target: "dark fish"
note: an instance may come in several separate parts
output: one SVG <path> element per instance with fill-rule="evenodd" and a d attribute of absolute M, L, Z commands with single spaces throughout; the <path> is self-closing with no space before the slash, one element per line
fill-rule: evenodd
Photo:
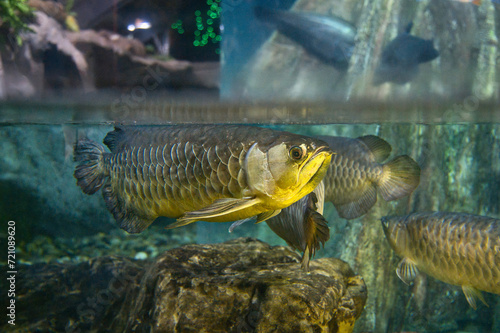
<path fill-rule="evenodd" d="M 386 82 L 392 82 L 398 84 L 404 84 L 412 80 L 418 73 L 418 68 L 419 64 L 431 61 L 439 56 L 439 52 L 434 48 L 432 40 L 426 40 L 409 34 L 413 25 L 411 22 L 402 34 L 399 35 L 386 46 L 382 52 L 381 59 L 379 64 L 375 72 L 373 83 L 376 85 Z"/>
<path fill-rule="evenodd" d="M 297 250 L 303 252 L 302 263 L 302 268 L 308 271 L 310 259 L 314 256 L 316 251 L 330 238 L 329 230 L 326 219 L 322 216 L 324 204 L 324 187 L 322 182 L 315 190 L 287 208 L 282 209 L 281 213 L 265 221 L 271 229 L 280 237 L 286 241 L 288 245 Z"/>
<path fill-rule="evenodd" d="M 386 238 L 394 251 L 403 258 L 396 271 L 399 277 L 406 283 L 414 278 L 420 270 L 437 279 L 453 285 L 461 286 L 469 305 L 475 309 L 477 297 L 486 304 L 480 290 L 500 295 L 500 220 L 484 216 L 460 213 L 430 212 L 432 213 L 417 213 L 406 216 L 385 217 L 381 219 Z"/>
<path fill-rule="evenodd" d="M 418 185 L 420 178 L 420 167 L 412 158 L 406 155 L 398 156 L 388 162 L 384 163 L 390 154 L 392 148 L 386 141 L 376 136 L 369 135 L 354 139 L 342 137 L 326 136 L 321 137 L 336 154 L 332 157 L 331 163 L 323 181 L 325 185 L 325 200 L 333 203 L 337 210 L 340 217 L 348 219 L 354 219 L 366 213 L 377 202 L 377 191 L 385 201 L 392 201 L 411 194 Z"/>
<path fill-rule="evenodd" d="M 407 155 L 398 156 L 386 163 L 382 164 L 388 157 L 391 151 L 391 146 L 384 140 L 376 136 L 369 135 L 354 139 L 343 137 L 324 136 L 320 138 L 327 143 L 335 153 L 324 179 L 312 193 L 288 207 L 282 210 L 280 214 L 266 221 L 273 231 L 286 241 L 290 246 L 304 252 L 302 264 L 307 269 L 309 260 L 320 246 L 329 239 L 329 232 L 326 221 L 322 215 L 324 201 L 329 201 L 333 203 L 341 217 L 348 219 L 356 218 L 364 214 L 376 203 L 378 190 L 386 201 L 394 200 L 409 195 L 418 186 L 420 177 L 420 169 L 417 163 Z"/>
<path fill-rule="evenodd" d="M 112 152 L 108 154 L 101 145 L 89 140 L 80 140 L 75 147 L 75 159 L 79 162 L 75 172 L 77 183 L 85 193 L 92 194 L 102 188 L 106 205 L 122 228 L 131 233 L 137 233 L 147 228 L 159 215 L 178 219 L 170 227 L 182 226 L 198 220 L 214 222 L 232 221 L 257 216 L 257 222 L 266 220 L 309 193 L 319 184 L 329 165 L 332 153 L 327 144 L 320 140 L 294 134 L 255 127 L 198 125 L 142 128 L 116 128 L 105 137 L 104 142 Z"/>
<path fill-rule="evenodd" d="M 356 28 L 350 23 L 338 17 L 333 17 L 310 13 L 278 10 L 261 7 L 255 7 L 255 16 L 264 22 L 273 24 L 279 32 L 302 46 L 305 50 L 325 63 L 331 65 L 337 69 L 343 71 L 347 70 L 349 63 L 355 44 Z"/>

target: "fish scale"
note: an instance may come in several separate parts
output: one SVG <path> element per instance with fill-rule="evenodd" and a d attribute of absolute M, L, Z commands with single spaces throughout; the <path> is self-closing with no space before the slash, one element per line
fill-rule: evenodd
<path fill-rule="evenodd" d="M 450 284 L 461 285 L 465 284 L 471 279 L 477 280 L 477 284 L 480 289 L 488 288 L 489 281 L 485 284 L 485 280 L 483 274 L 490 276 L 496 275 L 500 277 L 500 271 L 497 269 L 500 264 L 500 255 L 497 255 L 496 262 L 496 266 L 491 267 L 476 259 L 494 256 L 494 250 L 481 247 L 480 232 L 486 232 L 489 225 L 484 223 L 489 220 L 479 221 L 469 225 L 458 215 L 456 222 L 451 224 L 447 220 L 433 219 L 428 223 L 428 228 L 441 231 L 436 233 L 430 232 L 416 223 L 409 231 L 413 233 L 419 240 L 416 245 L 416 257 L 423 258 L 417 262 L 422 262 L 423 270 L 430 270 L 436 272 L 436 278 L 443 280 L 450 280 Z M 426 241 L 433 245 L 434 251 L 423 251 L 426 247 Z M 455 262 L 462 262 L 464 270 L 458 268 Z M 500 244 L 500 234 L 497 230 L 498 239 L 496 244 Z M 442 271 L 442 265 L 445 265 L 448 269 Z M 496 284 L 500 284 L 500 280 L 497 280 Z"/>
<path fill-rule="evenodd" d="M 500 220 L 488 217 L 462 213 L 453 213 L 438 212 L 434 213 L 419 213 L 401 217 L 386 217 L 382 219 L 385 234 L 391 246 L 397 254 L 405 258 L 398 269 L 403 278 L 413 279 L 413 274 L 406 274 L 405 266 L 413 265 L 424 272 L 444 282 L 463 287 L 470 305 L 475 308 L 474 293 L 470 294 L 467 288 L 500 294 Z"/>
<path fill-rule="evenodd" d="M 338 203 L 350 202 L 354 197 L 358 196 L 358 189 L 365 187 L 370 184 L 376 183 L 382 172 L 382 166 L 374 161 L 366 161 L 367 165 L 362 165 L 358 162 L 352 160 L 348 157 L 335 155 L 332 159 L 331 165 L 324 180 L 325 186 L 326 200 Z"/>
<path fill-rule="evenodd" d="M 126 171 L 110 168 L 111 177 L 117 178 L 124 174 L 126 182 L 137 183 L 137 188 L 124 186 L 120 190 L 133 196 L 138 196 L 151 206 L 151 202 L 158 201 L 152 194 L 151 188 L 163 180 L 171 187 L 171 192 L 160 198 L 172 197 L 177 201 L 181 201 L 185 198 L 193 197 L 192 193 L 196 193 L 196 199 L 203 197 L 199 192 L 199 182 L 192 180 L 202 178 L 200 174 L 200 168 L 195 166 L 200 163 L 189 143 L 181 144 L 176 143 L 163 148 L 163 163 L 169 168 L 164 168 L 160 178 L 158 174 L 149 173 L 149 169 L 155 167 L 145 155 L 147 149 L 143 147 L 133 148 L 122 153 L 125 157 L 126 162 L 123 167 Z M 230 183 L 233 178 L 224 164 L 224 160 L 219 157 L 228 159 L 229 152 L 223 152 L 223 148 L 217 147 L 203 147 L 201 157 L 204 175 L 210 182 L 205 184 L 213 188 L 205 197 L 205 202 L 216 199 L 220 192 L 224 195 L 240 195 L 243 188 L 236 180 Z M 160 206 L 159 210 L 172 210 L 171 204 L 165 203 L 169 207 Z M 170 155 L 166 155 L 164 151 L 170 151 Z M 189 205 L 186 209 L 193 209 Z M 183 207 L 183 203 L 175 203 L 179 204 Z"/>
<path fill-rule="evenodd" d="M 262 220 L 267 219 L 314 189 L 324 175 L 331 159 L 332 152 L 326 143 L 320 140 L 294 134 L 256 127 L 242 126 L 189 125 L 178 126 L 139 128 L 116 128 L 105 137 L 104 142 L 112 152 L 107 154 L 97 143 L 85 139 L 79 141 L 75 147 L 75 158 L 79 163 L 75 171 L 77 183 L 85 193 L 92 194 L 102 187 L 107 207 L 125 230 L 135 233 L 143 230 L 159 216 L 173 217 L 179 219 L 170 226 L 178 226 L 201 220 L 216 222 L 232 221 L 256 216 Z M 293 159 L 291 154 L 292 148 L 301 150 L 299 158 Z"/>

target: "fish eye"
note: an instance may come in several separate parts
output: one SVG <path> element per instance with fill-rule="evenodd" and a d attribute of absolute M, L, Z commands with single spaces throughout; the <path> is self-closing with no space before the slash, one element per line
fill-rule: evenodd
<path fill-rule="evenodd" d="M 292 146 L 289 151 L 289 155 L 291 159 L 297 161 L 301 159 L 302 159 L 305 154 L 304 149 L 299 146 Z"/>

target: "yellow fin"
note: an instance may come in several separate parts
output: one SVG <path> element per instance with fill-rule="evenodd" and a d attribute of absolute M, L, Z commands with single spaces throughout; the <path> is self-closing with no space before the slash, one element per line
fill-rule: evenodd
<path fill-rule="evenodd" d="M 420 177 L 420 167 L 412 158 L 406 155 L 402 155 L 395 158 L 383 166 L 383 173 L 378 185 L 381 194 L 385 201 L 395 200 L 408 195 L 419 185 Z"/>
<path fill-rule="evenodd" d="M 418 268 L 414 262 L 408 258 L 404 258 L 399 264 L 396 270 L 396 273 L 401 280 L 405 283 L 409 285 L 412 280 L 416 277 L 419 272 Z"/>
<path fill-rule="evenodd" d="M 476 311 L 477 307 L 476 299 L 478 299 L 487 306 L 488 306 L 481 292 L 477 289 L 473 287 L 469 286 L 461 286 L 467 301 L 471 307 Z"/>
<path fill-rule="evenodd" d="M 254 223 L 259 223 L 267 220 L 277 215 L 282 211 L 280 210 L 273 210 L 271 211 L 264 212 L 262 213 L 257 215 L 257 221 Z"/>
<path fill-rule="evenodd" d="M 187 212 L 182 216 L 175 222 L 166 227 L 166 229 L 170 229 L 186 225 L 196 221 L 203 220 L 226 215 L 245 209 L 254 205 L 260 202 L 260 200 L 256 198 L 244 198 L 240 199 L 228 198 L 220 199 L 215 201 L 210 205 L 196 211 Z"/>

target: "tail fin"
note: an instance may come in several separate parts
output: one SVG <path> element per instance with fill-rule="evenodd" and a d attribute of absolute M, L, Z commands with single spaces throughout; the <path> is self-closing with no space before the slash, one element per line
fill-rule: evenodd
<path fill-rule="evenodd" d="M 380 192 L 385 201 L 395 200 L 408 195 L 419 185 L 420 175 L 420 167 L 413 159 L 406 155 L 402 155 L 395 158 L 383 166 L 383 173 L 378 185 Z"/>
<path fill-rule="evenodd" d="M 102 162 L 102 158 L 105 151 L 103 146 L 93 141 L 86 139 L 82 139 L 77 142 L 74 148 L 74 159 L 78 164 L 73 175 L 77 180 L 77 185 L 80 186 L 84 193 L 89 194 L 93 194 L 103 186 L 107 175 L 105 174 Z"/>

